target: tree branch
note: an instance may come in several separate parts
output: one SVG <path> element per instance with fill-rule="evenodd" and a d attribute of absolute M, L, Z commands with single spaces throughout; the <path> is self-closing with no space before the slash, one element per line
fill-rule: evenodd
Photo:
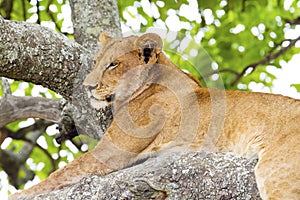
<path fill-rule="evenodd" d="M 157 157 L 148 159 L 147 161 L 141 164 L 121 170 L 112 173 L 104 176 L 98 175 L 90 175 L 77 182 L 77 184 L 65 187 L 60 190 L 37 196 L 31 196 L 32 199 L 41 200 L 46 198 L 51 199 L 148 199 L 261 199 L 256 185 L 254 173 L 255 160 L 249 160 L 235 156 L 231 154 L 220 153 L 190 152 L 178 152 L 169 154 L 166 153 Z"/>
<path fill-rule="evenodd" d="M 285 22 L 291 24 L 291 25 L 295 25 L 300 24 L 300 17 L 298 17 L 294 19 L 289 20 L 291 19 L 284 19 Z"/>
<path fill-rule="evenodd" d="M 8 151 L 4 149 L 0 149 L 0 167 L 6 172 L 9 177 L 10 183 L 13 185 L 17 188 L 22 184 L 26 183 L 28 180 L 32 180 L 34 176 L 34 174 L 32 171 L 24 170 L 26 175 L 26 179 L 28 179 L 25 181 L 18 179 L 18 173 L 20 168 L 24 169 L 24 164 L 19 162 L 18 161 L 18 155 L 10 151 Z"/>
<path fill-rule="evenodd" d="M 261 60 L 254 63 L 250 64 L 244 68 L 242 72 L 236 75 L 236 76 L 235 80 L 232 81 L 231 86 L 233 86 L 237 84 L 237 83 L 246 72 L 248 69 L 252 69 L 252 73 L 259 65 L 264 65 L 277 58 L 281 55 L 282 55 L 287 51 L 294 46 L 295 46 L 296 42 L 300 40 L 300 36 L 295 39 L 291 40 L 289 45 L 279 50 L 278 52 L 269 54 Z"/>
<path fill-rule="evenodd" d="M 10 86 L 7 79 L 3 77 L 2 78 L 2 87 L 4 92 L 4 96 L 12 94 Z"/>
<path fill-rule="evenodd" d="M 69 117 L 73 118 L 76 125 L 82 129 L 84 134 L 99 139 L 105 131 L 111 120 L 111 112 L 105 110 L 101 113 L 97 113 L 90 107 L 88 98 L 83 87 L 82 83 L 86 75 L 90 70 L 92 66 L 91 61 L 93 56 L 84 48 L 78 44 L 70 40 L 64 36 L 48 29 L 34 24 L 4 20 L 0 15 L 0 76 L 31 82 L 35 84 L 39 84 L 53 90 L 61 95 L 70 102 Z M 6 115 L 2 111 L 1 116 L 2 124 L 7 123 Z M 51 116 L 49 112 L 44 115 L 39 117 L 47 119 Z M 14 117 L 19 120 L 20 116 L 15 117 L 11 111 L 11 118 Z M 31 101 L 26 97 L 27 103 Z M 2 107 L 8 105 L 2 103 Z M 42 113 L 39 112 L 35 114 L 41 115 Z M 10 97 L 12 101 L 15 97 Z M 41 98 L 41 102 L 45 102 Z"/>
<path fill-rule="evenodd" d="M 42 120 L 38 120 L 36 123 L 28 127 L 23 128 L 15 132 L 9 130 L 5 130 L 7 136 L 16 139 L 21 139 L 25 142 L 22 148 L 19 152 L 15 153 L 11 150 L 4 150 L 0 149 L 0 167 L 8 174 L 10 182 L 17 188 L 21 185 L 32 179 L 34 177 L 34 173 L 26 168 L 25 162 L 31 153 L 36 144 L 37 139 L 43 134 L 48 126 L 54 124 L 51 122 Z M 25 171 L 26 177 L 22 178 L 18 176 L 20 168 Z M 0 130 L 3 131 L 3 129 Z"/>
<path fill-rule="evenodd" d="M 18 97 L 10 95 L 7 95 L 0 100 L 0 127 L 4 127 L 8 123 L 18 120 L 32 117 L 37 118 L 47 119 L 55 122 L 59 122 L 61 116 L 60 115 L 61 111 L 60 104 L 59 100 L 49 99 L 38 97 L 32 97 L 26 96 L 22 97 Z"/>
<path fill-rule="evenodd" d="M 65 98 L 71 100 L 73 85 L 82 82 L 85 74 L 91 69 L 91 61 L 92 55 L 83 47 L 64 36 L 53 31 L 35 24 L 4 20 L 0 15 L 0 76 L 11 78 L 17 80 L 21 80 L 42 85 L 60 94 Z M 78 73 L 79 71 L 83 72 L 80 76 Z"/>

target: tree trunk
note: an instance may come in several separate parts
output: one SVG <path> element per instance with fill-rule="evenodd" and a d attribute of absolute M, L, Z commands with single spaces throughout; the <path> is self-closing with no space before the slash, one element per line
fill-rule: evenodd
<path fill-rule="evenodd" d="M 96 113 L 90 106 L 84 89 L 82 83 L 87 73 L 91 70 L 93 54 L 98 50 L 98 36 L 102 31 L 106 31 L 115 36 L 121 36 L 120 21 L 116 1 L 97 1 L 87 5 L 85 1 L 75 0 L 70 2 L 73 11 L 74 33 L 76 41 L 78 40 L 80 44 L 69 39 L 62 35 L 48 29 L 35 24 L 4 20 L 0 15 L 0 76 L 34 83 L 42 85 L 62 95 L 68 102 L 63 110 L 63 115 L 73 118 L 70 122 L 74 121 L 80 134 L 85 134 L 96 139 L 100 139 L 113 118 L 109 107 L 101 112 Z M 58 107 L 57 112 L 62 110 Z"/>
<path fill-rule="evenodd" d="M 96 41 L 98 41 L 99 34 L 104 31 L 110 35 L 114 37 L 121 37 L 121 30 L 120 21 L 117 4 L 115 0 L 103 1 L 95 1 L 92 3 L 88 3 L 84 0 L 70 0 L 72 11 L 72 18 L 74 29 L 74 37 L 77 42 L 94 54 L 100 49 Z"/>

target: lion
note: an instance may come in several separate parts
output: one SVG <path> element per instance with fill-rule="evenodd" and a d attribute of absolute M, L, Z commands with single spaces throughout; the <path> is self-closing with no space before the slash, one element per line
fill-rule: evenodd
<path fill-rule="evenodd" d="M 257 157 L 258 162 L 255 168 L 255 177 L 260 194 L 263 200 L 287 199 L 292 200 L 300 199 L 300 101 L 279 95 L 239 91 L 229 91 L 205 88 L 192 76 L 183 72 L 167 58 L 162 49 L 163 43 L 159 35 L 152 33 L 148 33 L 141 36 L 131 36 L 124 38 L 112 38 L 103 32 L 98 40 L 103 46 L 95 57 L 95 66 L 91 73 L 84 79 L 84 84 L 89 92 L 91 104 L 97 111 L 106 106 L 112 106 L 114 116 L 111 124 L 102 138 L 94 149 L 84 154 L 63 168 L 54 172 L 45 180 L 33 187 L 11 196 L 11 199 L 44 193 L 78 182 L 83 177 L 89 174 L 107 174 L 129 166 L 152 155 L 171 150 L 186 151 L 204 150 L 209 151 L 231 152 L 239 156 L 248 158 Z"/>

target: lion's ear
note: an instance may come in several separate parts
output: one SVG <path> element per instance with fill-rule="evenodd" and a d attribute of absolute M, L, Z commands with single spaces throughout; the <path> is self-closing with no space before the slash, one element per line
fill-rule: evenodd
<path fill-rule="evenodd" d="M 111 37 L 106 33 L 108 32 L 102 32 L 100 35 L 98 40 L 101 45 L 104 45 L 107 41 L 111 39 Z"/>
<path fill-rule="evenodd" d="M 134 47 L 137 51 L 138 50 L 140 58 L 144 61 L 145 64 L 152 64 L 156 63 L 158 55 L 162 50 L 163 42 L 160 36 L 154 33 L 147 33 L 137 38 L 134 43 Z"/>

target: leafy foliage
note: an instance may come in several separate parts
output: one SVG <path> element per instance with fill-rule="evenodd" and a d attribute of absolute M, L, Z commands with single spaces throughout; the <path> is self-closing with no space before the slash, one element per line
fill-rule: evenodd
<path fill-rule="evenodd" d="M 121 1 L 119 7 L 124 27 L 132 29 L 136 32 L 142 32 L 151 26 L 176 32 L 176 34 L 193 41 L 199 41 L 197 49 L 199 49 L 200 43 L 210 57 L 218 71 L 207 65 L 197 66 L 202 63 L 200 58 L 196 63 L 190 55 L 187 60 L 191 61 L 197 69 L 198 67 L 204 77 L 209 78 L 213 81 L 216 81 L 216 73 L 219 72 L 219 79 L 223 80 L 226 89 L 248 89 L 248 82 L 262 82 L 267 87 L 271 87 L 275 76 L 267 72 L 266 66 L 270 65 L 280 68 L 280 60 L 289 61 L 292 57 L 300 51 L 298 42 L 297 47 L 292 46 L 287 48 L 288 51 L 284 51 L 288 44 L 300 38 L 293 38 L 297 36 L 295 28 L 299 23 L 300 5 L 299 1 L 294 1 L 289 5 L 287 1 L 280 0 L 278 1 L 246 1 L 224 0 L 219 2 L 206 0 L 200 1 L 180 1 L 170 0 L 169 2 L 156 0 L 148 1 L 140 1 Z M 185 65 L 182 59 L 175 59 L 177 55 L 173 54 L 169 56 L 181 67 Z M 195 42 L 186 48 L 187 53 L 195 46 Z M 200 75 L 194 70 L 189 70 L 198 77 Z M 288 36 L 287 31 L 294 32 L 293 36 Z M 265 74 L 265 80 L 261 80 L 261 73 Z M 184 12 L 184 10 L 188 10 L 192 16 Z M 259 65 L 250 66 L 260 61 Z M 276 57 L 271 55 L 278 53 Z M 138 26 L 140 30 L 135 30 Z"/>
<path fill-rule="evenodd" d="M 67 0 L 38 0 L 40 1 L 35 0 L 29 1 L 23 0 L 17 1 L 19 0 L 0 0 L 0 13 L 4 18 L 12 20 L 27 21 L 40 24 L 51 28 L 72 38 L 73 29 L 72 31 L 72 26 L 70 18 L 70 13 L 66 13 L 70 10 L 69 4 Z"/>

